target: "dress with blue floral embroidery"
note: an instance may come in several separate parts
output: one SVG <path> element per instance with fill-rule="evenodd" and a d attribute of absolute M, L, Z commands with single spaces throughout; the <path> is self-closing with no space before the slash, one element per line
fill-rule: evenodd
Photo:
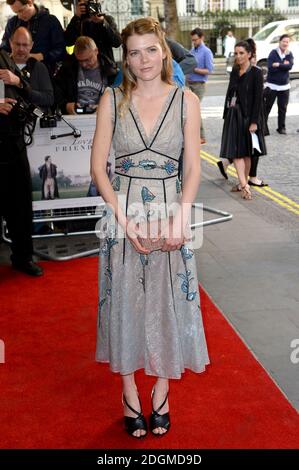
<path fill-rule="evenodd" d="M 209 361 L 201 315 L 196 266 L 194 252 L 190 243 L 186 244 L 179 250 L 169 252 L 155 251 L 146 256 L 138 254 L 129 241 L 115 236 L 113 230 L 101 241 L 100 254 L 98 332 L 96 357 L 97 361 L 110 363 L 111 370 L 125 375 L 142 368 L 149 375 L 168 378 L 180 378 L 186 367 L 196 372 L 203 372 Z M 183 143 L 182 118 L 184 106 L 183 97 L 183 90 L 175 87 L 169 93 L 162 111 L 150 135 L 146 135 L 141 121 L 136 110 L 132 104 L 124 116 L 114 115 L 115 129 L 112 143 L 115 156 L 115 170 L 112 183 L 114 191 L 122 198 L 124 210 L 129 218 L 135 207 L 142 206 L 148 219 L 155 219 L 155 211 L 152 207 L 166 207 L 164 216 L 167 217 L 167 207 L 173 203 L 179 203 L 181 195 L 180 183 L 178 177 L 178 163 Z M 121 98 L 121 91 L 117 89 L 115 95 L 117 104 Z M 114 94 L 110 88 L 112 109 L 114 109 Z"/>

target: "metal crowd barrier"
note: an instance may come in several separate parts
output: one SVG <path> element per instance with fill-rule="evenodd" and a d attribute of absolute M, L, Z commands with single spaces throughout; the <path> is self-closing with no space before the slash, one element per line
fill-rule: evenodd
<path fill-rule="evenodd" d="M 34 210 L 33 215 L 33 224 L 49 224 L 53 231 L 52 233 L 40 234 L 33 234 L 33 239 L 41 239 L 62 238 L 96 234 L 97 230 L 68 230 L 67 226 L 67 222 L 95 220 L 99 220 L 103 216 L 105 203 L 103 202 L 96 205 L 89 205 L 85 203 L 84 207 L 63 207 L 52 209 Z M 233 215 L 224 211 L 206 206 L 195 202 L 192 206 L 195 209 L 202 210 L 214 214 L 219 215 L 219 217 L 191 224 L 191 230 L 198 228 L 221 223 L 226 222 L 232 219 Z M 97 254 L 99 253 L 99 248 L 84 251 L 66 256 L 53 256 L 42 252 L 34 248 L 34 253 L 42 259 L 60 261 L 64 261 Z M 5 242 L 12 243 L 8 235 L 5 221 L 2 221 L 2 237 Z M 60 231 L 54 231 L 56 222 L 66 222 L 66 226 Z"/>

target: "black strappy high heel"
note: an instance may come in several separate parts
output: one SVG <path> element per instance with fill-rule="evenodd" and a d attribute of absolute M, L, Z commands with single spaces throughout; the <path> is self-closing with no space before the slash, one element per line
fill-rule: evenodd
<path fill-rule="evenodd" d="M 155 410 L 154 410 L 152 405 L 152 412 L 150 416 L 150 429 L 152 433 L 156 436 L 164 436 L 168 431 L 170 427 L 170 417 L 169 412 L 166 413 L 162 415 L 158 412 L 162 409 L 166 402 L 168 398 L 168 392 L 162 404 Z M 160 427 L 166 430 L 163 434 L 155 433 L 153 433 L 153 430 Z M 153 388 L 152 395 L 152 400 L 154 395 L 155 391 Z"/>
<path fill-rule="evenodd" d="M 146 434 L 138 436 L 134 435 L 133 433 L 138 430 L 143 430 L 147 432 L 147 424 L 144 416 L 142 413 L 141 405 L 139 399 L 140 408 L 140 412 L 137 411 L 132 408 L 128 403 L 124 394 L 123 393 L 122 398 L 123 402 L 132 412 L 136 414 L 136 418 L 125 416 L 124 417 L 124 422 L 126 431 L 133 437 L 138 438 L 146 437 L 145 436 Z"/>

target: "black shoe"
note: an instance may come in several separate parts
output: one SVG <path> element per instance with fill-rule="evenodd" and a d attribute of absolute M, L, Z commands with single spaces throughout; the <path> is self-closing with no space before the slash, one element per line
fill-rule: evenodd
<path fill-rule="evenodd" d="M 257 184 L 253 182 L 250 180 L 248 180 L 248 184 L 251 186 L 256 187 L 263 187 L 270 186 L 262 180 L 261 179 L 261 183 L 259 184 Z"/>
<path fill-rule="evenodd" d="M 133 437 L 137 438 L 141 438 L 146 436 L 147 431 L 147 425 L 144 415 L 142 414 L 142 410 L 139 412 L 133 409 L 128 403 L 124 394 L 123 395 L 123 402 L 135 415 L 136 413 L 136 418 L 125 416 L 124 417 L 124 422 L 126 431 Z M 146 431 L 144 435 L 137 436 L 133 433 L 138 430 L 142 430 Z M 140 401 L 139 399 L 140 409 L 141 407 Z"/>
<path fill-rule="evenodd" d="M 38 265 L 31 260 L 30 261 L 14 262 L 12 264 L 13 269 L 20 271 L 32 276 L 39 276 L 43 275 L 43 269 Z"/>
<path fill-rule="evenodd" d="M 287 133 L 285 128 L 281 128 L 283 129 L 277 129 L 277 132 L 280 134 L 286 135 Z"/>
<path fill-rule="evenodd" d="M 222 161 L 221 160 L 217 162 L 217 165 L 219 169 L 222 176 L 226 179 L 228 179 L 228 176 L 226 172 Z"/>
<path fill-rule="evenodd" d="M 152 412 L 150 416 L 150 429 L 152 433 L 156 436 L 164 436 L 168 431 L 170 427 L 170 417 L 169 412 L 166 413 L 162 415 L 159 414 L 159 411 L 162 409 L 166 402 L 168 398 L 168 393 L 167 393 L 165 398 L 161 405 L 155 410 L 154 410 L 152 406 Z M 154 434 L 153 430 L 160 427 L 166 430 L 163 434 L 155 433 Z M 154 391 L 153 389 L 152 396 L 152 400 L 154 395 Z"/>

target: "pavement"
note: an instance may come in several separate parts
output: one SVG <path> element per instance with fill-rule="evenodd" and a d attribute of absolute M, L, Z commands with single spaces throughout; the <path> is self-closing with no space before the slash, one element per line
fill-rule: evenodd
<path fill-rule="evenodd" d="M 294 364 L 291 360 L 292 349 L 291 344 L 296 338 L 299 347 L 299 225 L 298 216 L 287 211 L 255 190 L 253 201 L 243 201 L 239 194 L 230 192 L 231 184 L 217 176 L 218 169 L 203 161 L 203 177 L 199 193 L 198 201 L 202 202 L 208 206 L 229 212 L 234 215 L 232 220 L 218 225 L 207 226 L 204 230 L 203 246 L 196 252 L 199 282 L 254 355 L 294 407 L 299 411 L 299 349 L 297 353 L 298 362 Z M 285 224 L 289 224 L 290 230 L 285 229 Z M 293 220 L 297 216 L 297 223 Z"/>
<path fill-rule="evenodd" d="M 267 138 L 268 155 L 262 158 L 258 173 L 270 183 L 270 188 L 253 190 L 253 201 L 242 200 L 240 194 L 230 192 L 231 187 L 236 181 L 235 173 L 231 168 L 228 182 L 221 176 L 216 165 L 219 149 L 222 125 L 221 117 L 209 116 L 209 107 L 202 106 L 206 131 L 207 144 L 202 147 L 202 180 L 197 200 L 207 206 L 229 212 L 234 216 L 231 221 L 205 227 L 202 247 L 196 251 L 199 281 L 208 294 L 265 370 L 271 377 L 293 407 L 299 410 L 299 208 L 298 162 L 298 145 L 299 135 L 295 133 L 298 121 L 295 116 L 288 118 L 289 136 L 275 135 L 276 116 L 269 119 L 271 136 Z M 35 248 L 48 254 L 66 255 L 98 247 L 95 235 L 90 236 L 64 237 L 56 239 L 40 239 L 34 241 Z M 0 263 L 9 263 L 9 249 L 3 243 L 0 247 Z M 284 191 L 285 184 L 289 184 L 287 195 Z M 212 218 L 211 214 L 205 213 L 205 218 Z"/>
<path fill-rule="evenodd" d="M 230 192 L 231 186 L 237 182 L 235 171 L 230 168 L 228 182 L 220 175 L 216 162 L 218 158 L 222 126 L 222 118 L 208 117 L 203 105 L 204 124 L 206 129 L 207 145 L 202 146 L 202 169 L 203 175 L 197 202 L 202 202 L 208 206 L 229 212 L 233 215 L 233 220 L 217 225 L 207 226 L 204 230 L 203 246 L 197 251 L 197 261 L 199 281 L 211 298 L 292 405 L 299 411 L 299 216 L 298 153 L 299 134 L 295 132 L 298 125 L 298 117 L 288 117 L 288 136 L 281 136 L 275 132 L 276 116 L 270 118 L 269 123 L 271 134 L 267 139 L 268 155 L 260 158 L 259 175 L 271 185 L 267 188 L 253 189 L 253 201 L 242 200 L 239 193 Z"/>

